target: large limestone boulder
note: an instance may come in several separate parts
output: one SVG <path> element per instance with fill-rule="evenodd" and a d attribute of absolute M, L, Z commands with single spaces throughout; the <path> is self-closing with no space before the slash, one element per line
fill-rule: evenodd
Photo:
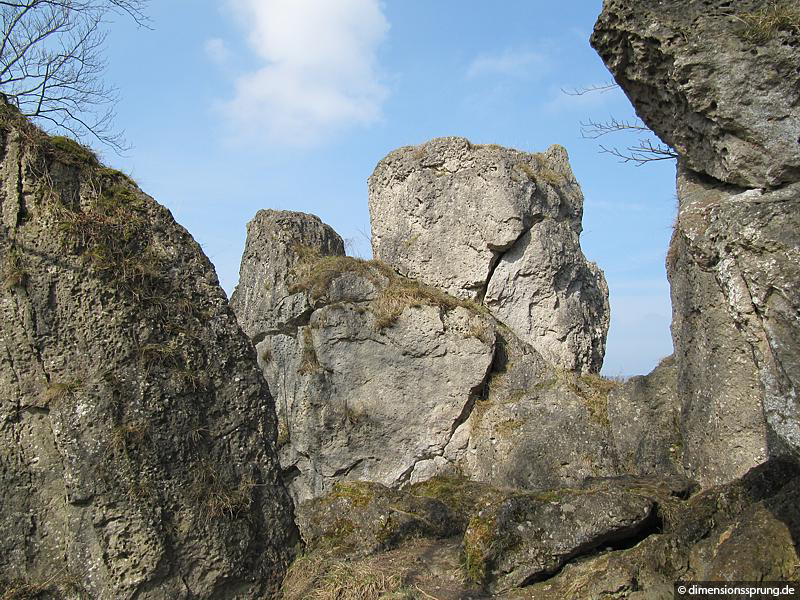
<path fill-rule="evenodd" d="M 765 2 L 758 0 L 668 0 L 654 3 L 647 0 L 606 0 L 590 41 L 631 100 L 639 116 L 665 142 L 676 149 L 687 168 L 707 174 L 722 181 L 746 187 L 772 186 L 800 179 L 800 73 L 797 69 L 797 46 L 800 41 L 800 11 L 792 0 Z"/>
<path fill-rule="evenodd" d="M 0 306 L 0 588 L 12 597 L 81 597 L 131 599 L 270 597 L 282 578 L 297 540 L 292 504 L 281 481 L 275 449 L 276 424 L 272 400 L 249 343 L 238 326 L 211 265 L 191 236 L 159 205 L 123 174 L 101 166 L 90 152 L 69 139 L 45 136 L 5 106 L 0 119 L 1 286 Z"/>
<path fill-rule="evenodd" d="M 424 481 L 438 474 L 457 472 L 479 481 L 532 489 L 578 484 L 590 477 L 619 475 L 617 453 L 612 438 L 607 405 L 612 383 L 596 375 L 582 375 L 556 368 L 474 301 L 460 299 L 401 276 L 383 263 L 328 254 L 330 233 L 322 223 L 308 215 L 261 211 L 249 226 L 241 279 L 231 303 L 242 325 L 256 345 L 259 363 L 277 400 L 281 465 L 293 496 L 299 501 L 327 494 L 338 481 L 368 480 L 395 487 Z M 282 272 L 260 264 L 260 256 L 290 268 Z"/>
<path fill-rule="evenodd" d="M 336 481 L 365 479 L 393 487 L 419 477 L 418 468 L 431 472 L 431 463 L 439 466 L 458 426 L 466 419 L 489 372 L 494 352 L 494 325 L 478 305 L 452 297 L 402 277 L 384 265 L 331 254 L 321 237 L 307 236 L 298 247 L 296 235 L 299 226 L 279 227 L 288 217 L 285 213 L 263 212 L 250 224 L 245 256 L 282 256 L 277 263 L 295 265 L 282 275 L 284 282 L 266 287 L 262 269 L 245 259 L 232 306 L 255 343 L 261 365 L 277 399 L 281 462 L 293 494 L 299 501 L 329 492 Z M 293 312 L 286 322 L 274 323 L 246 307 L 256 305 L 272 316 L 280 305 L 308 306 L 299 319 Z M 320 232 L 323 226 L 306 215 L 294 215 L 297 223 L 313 223 Z M 274 290 L 286 290 L 284 297 L 274 296 Z M 239 301 L 249 297 L 250 305 Z"/>
<path fill-rule="evenodd" d="M 555 145 L 542 154 L 530 154 L 495 146 L 472 145 L 465 138 L 438 138 L 422 145 L 397 149 L 381 161 L 368 181 L 373 255 L 404 274 L 458 297 L 483 302 L 493 314 L 552 363 L 563 368 L 587 373 L 599 371 L 602 364 L 609 318 L 606 281 L 597 266 L 586 261 L 579 244 L 583 198 L 563 148 Z"/>

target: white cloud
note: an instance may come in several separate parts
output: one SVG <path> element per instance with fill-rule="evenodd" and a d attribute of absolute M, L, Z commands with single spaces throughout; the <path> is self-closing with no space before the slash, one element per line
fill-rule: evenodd
<path fill-rule="evenodd" d="M 388 31 L 388 23 L 377 0 L 229 0 L 233 13 L 247 33 L 247 42 L 261 66 L 236 78 L 234 97 L 223 104 L 225 113 L 235 124 L 237 137 L 266 138 L 272 141 L 298 145 L 308 145 L 319 141 L 338 128 L 375 122 L 381 115 L 381 105 L 387 95 L 387 89 L 380 83 L 377 66 L 377 49 Z"/>
<path fill-rule="evenodd" d="M 204 45 L 204 50 L 207 56 L 214 62 L 221 65 L 227 62 L 230 58 L 231 54 L 224 40 L 220 38 L 212 38 L 207 40 Z"/>
<path fill-rule="evenodd" d="M 503 76 L 526 77 L 533 75 L 542 75 L 550 66 L 544 55 L 528 50 L 517 50 L 507 49 L 499 54 L 486 54 L 476 57 L 467 68 L 466 74 L 469 79 L 483 76 Z"/>

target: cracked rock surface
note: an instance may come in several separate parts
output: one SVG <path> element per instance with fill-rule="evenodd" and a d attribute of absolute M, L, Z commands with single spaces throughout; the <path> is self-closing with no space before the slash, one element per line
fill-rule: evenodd
<path fill-rule="evenodd" d="M 492 145 L 474 145 L 460 137 L 437 138 L 419 146 L 397 149 L 381 161 L 368 181 L 373 255 L 404 274 L 456 296 L 483 302 L 493 314 L 556 366 L 585 373 L 598 372 L 602 364 L 609 321 L 608 292 L 602 271 L 583 256 L 579 242 L 584 198 L 569 165 L 566 151 L 556 144 L 543 153 L 531 154 Z"/>
<path fill-rule="evenodd" d="M 676 391 L 681 403 L 682 459 L 685 472 L 709 486 L 729 481 L 773 456 L 791 455 L 800 459 L 800 405 L 797 398 L 800 379 L 800 236 L 800 90 L 798 9 L 795 2 L 700 0 L 659 2 L 606 0 L 592 37 L 593 44 L 643 120 L 679 154 L 677 187 L 679 208 L 667 260 L 673 307 L 672 337 L 675 350 Z"/>
<path fill-rule="evenodd" d="M 239 328 L 212 267 L 198 245 L 170 214 L 123 174 L 103 167 L 88 150 L 65 138 L 48 138 L 8 108 L 0 109 L 0 277 L 0 589 L 16 598 L 15 589 L 26 597 L 79 597 L 121 600 L 206 599 L 271 597 L 284 574 L 298 537 L 290 499 L 282 483 L 274 445 L 275 418 L 272 400 L 247 339 Z"/>
<path fill-rule="evenodd" d="M 296 266 L 282 274 L 286 281 L 266 290 L 261 271 L 245 260 L 233 305 L 245 329 L 257 343 L 258 358 L 277 399 L 281 461 L 290 489 L 298 501 L 327 493 L 336 481 L 365 479 L 394 487 L 419 476 L 416 465 L 423 464 L 429 477 L 447 462 L 442 458 L 457 426 L 466 418 L 487 375 L 493 356 L 494 326 L 489 317 L 469 305 L 396 275 L 383 265 L 340 256 L 330 256 L 322 237 L 307 236 L 306 258 L 297 255 L 296 227 L 281 228 L 284 213 L 261 213 L 250 226 L 245 256 L 289 255 L 277 262 Z M 272 306 L 286 304 L 286 297 L 300 296 L 294 303 L 310 306 L 303 319 L 263 328 L 259 312 L 240 311 L 245 293 L 269 314 Z M 276 297 L 270 291 L 284 288 L 288 296 Z M 296 215 L 297 222 L 312 223 L 308 216 Z"/>
<path fill-rule="evenodd" d="M 385 264 L 325 253 L 341 246 L 324 241 L 325 225 L 307 215 L 262 211 L 250 225 L 240 282 L 231 304 L 256 346 L 259 363 L 276 398 L 281 462 L 289 489 L 298 502 L 328 493 L 338 481 L 369 480 L 393 487 L 424 481 L 440 473 L 460 472 L 476 480 L 530 488 L 576 484 L 589 477 L 618 475 L 616 452 L 611 439 L 606 404 L 610 383 L 595 375 L 582 375 L 557 369 L 474 301 L 459 299 L 399 275 Z M 260 256 L 290 268 L 278 274 L 286 280 L 276 281 L 270 268 L 259 264 Z M 295 236 L 303 229 L 306 243 L 300 251 Z M 280 312 L 286 306 L 301 307 L 297 310 Z M 286 225 L 290 216 L 298 223 Z"/>

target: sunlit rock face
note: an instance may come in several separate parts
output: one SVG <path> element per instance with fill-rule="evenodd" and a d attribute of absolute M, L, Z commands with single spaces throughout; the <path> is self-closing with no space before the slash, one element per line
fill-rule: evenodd
<path fill-rule="evenodd" d="M 397 149 L 380 162 L 369 180 L 369 202 L 374 256 L 394 267 L 399 272 L 454 295 L 484 303 L 493 314 L 552 363 L 570 371 L 598 372 L 602 364 L 609 321 L 608 294 L 605 279 L 599 268 L 585 259 L 579 241 L 584 198 L 571 170 L 565 149 L 552 145 L 545 153 L 531 154 L 492 145 L 472 145 L 466 138 L 437 138 L 419 146 Z"/>
<path fill-rule="evenodd" d="M 123 174 L 101 166 L 91 152 L 67 138 L 45 136 L 4 106 L 0 120 L 1 285 L 0 292 L 0 528 L 0 589 L 11 594 L 128 599 L 273 597 L 299 540 L 293 520 L 293 506 L 283 484 L 274 445 L 276 424 L 272 399 L 249 342 L 239 328 L 210 262 L 190 235 L 158 204 Z"/>

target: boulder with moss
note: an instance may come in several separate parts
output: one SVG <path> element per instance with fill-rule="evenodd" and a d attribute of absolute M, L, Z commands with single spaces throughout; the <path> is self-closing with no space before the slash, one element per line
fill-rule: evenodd
<path fill-rule="evenodd" d="M 400 273 L 459 297 L 484 303 L 495 316 L 552 363 L 567 370 L 588 373 L 601 370 L 609 321 L 608 294 L 604 276 L 596 265 L 585 260 L 579 242 L 584 198 L 571 170 L 565 149 L 554 145 L 542 154 L 530 154 L 498 146 L 473 145 L 464 138 L 437 138 L 419 146 L 397 149 L 380 162 L 369 180 L 369 201 L 374 256 L 396 268 Z"/>
<path fill-rule="evenodd" d="M 331 494 L 299 506 L 300 522 L 309 552 L 291 568 L 282 592 L 290 599 L 322 595 L 367 594 L 376 589 L 408 600 L 432 597 L 450 600 L 469 598 L 516 600 L 604 599 L 614 597 L 638 599 L 671 598 L 676 580 L 710 580 L 791 581 L 800 575 L 800 560 L 795 541 L 800 531 L 800 512 L 795 501 L 800 490 L 800 471 L 794 462 L 772 460 L 730 483 L 697 493 L 697 486 L 683 477 L 624 477 L 596 479 L 577 486 L 533 492 L 478 483 L 461 478 L 435 478 L 399 491 L 364 482 L 336 486 Z"/>
<path fill-rule="evenodd" d="M 14 597 L 85 597 L 130 599 L 266 597 L 275 592 L 298 541 L 291 501 L 282 483 L 274 443 L 276 426 L 272 399 L 246 336 L 240 331 L 211 265 L 191 236 L 159 205 L 123 174 L 103 167 L 89 150 L 66 138 L 47 137 L 5 105 L 0 118 L 0 174 L 2 287 L 0 294 L 2 354 L 0 364 L 0 589 Z"/>

